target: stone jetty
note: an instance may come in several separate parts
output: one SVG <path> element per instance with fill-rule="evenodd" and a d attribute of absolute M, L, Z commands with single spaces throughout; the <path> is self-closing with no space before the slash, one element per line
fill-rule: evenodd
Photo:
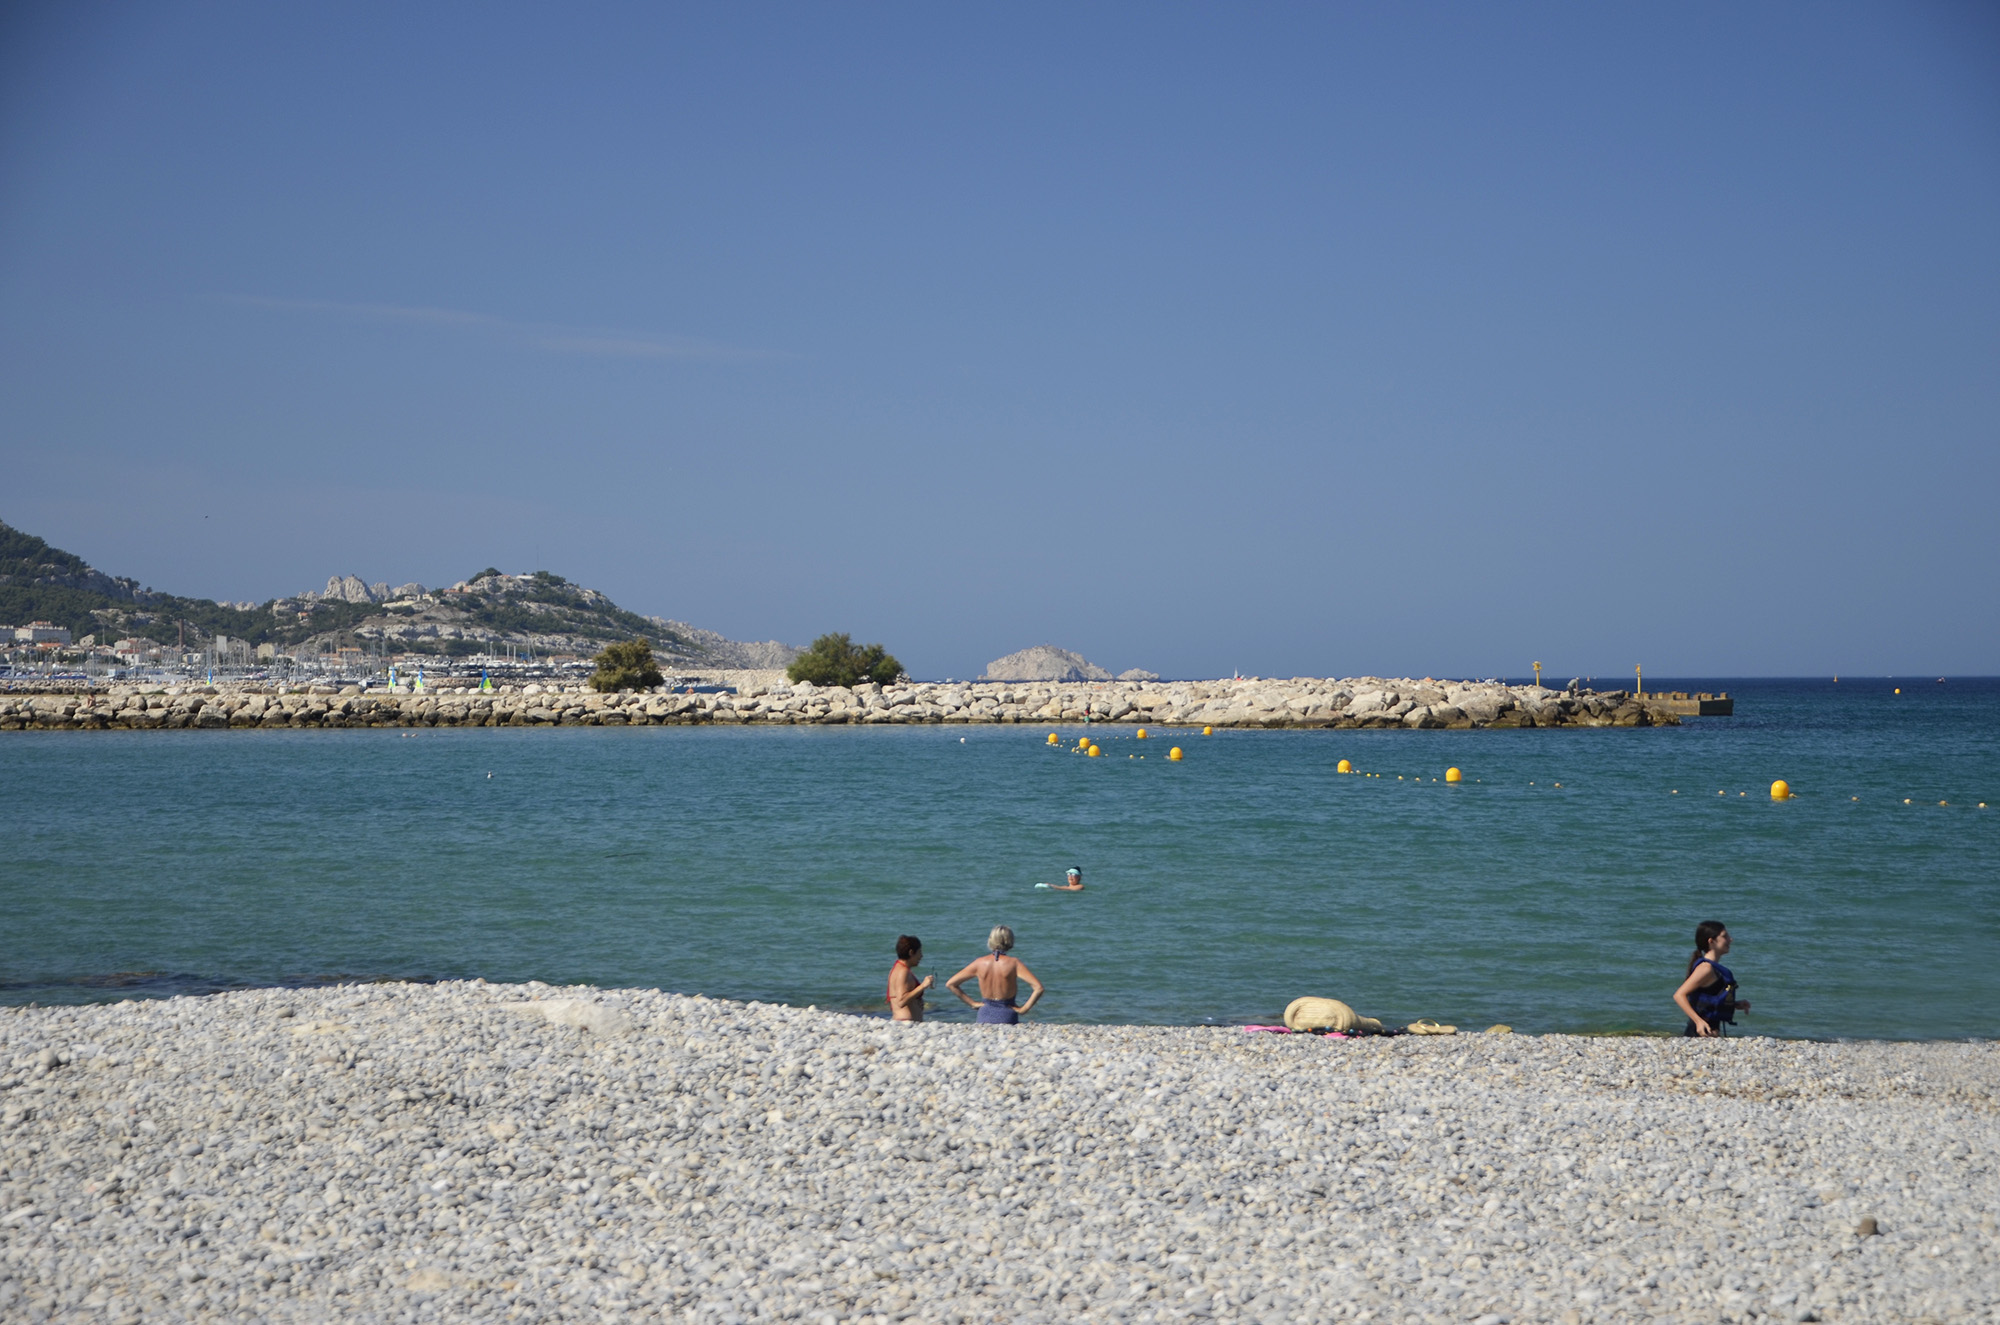
<path fill-rule="evenodd" d="M 1992 1043 L 1824 1043 L 1471 1034 L 1343 1041 L 1213 1027 L 915 1024 L 641 991 L 472 983 L 261 990 L 111 1006 L 0 1009 L 0 1321 L 332 1321 L 1050 1322 L 1456 1322 L 1460 1325 L 1610 1325 L 1614 1322 L 1993 1322 L 1999 1297 L 2000 1053 Z"/>
<path fill-rule="evenodd" d="M 1679 719 L 1664 703 L 1622 691 L 1559 690 L 1497 683 L 1375 678 L 1369 677 L 1065 683 L 1017 682 L 864 684 L 852 687 L 751 683 L 731 693 L 683 693 L 661 690 L 602 695 L 579 686 L 506 686 L 490 692 L 445 681 L 419 693 L 353 687 L 232 685 L 128 686 L 48 692 L 0 691 L 0 729 L 229 728 L 751 724 L 1106 723 L 1159 727 L 1460 729 L 1679 725 Z"/>

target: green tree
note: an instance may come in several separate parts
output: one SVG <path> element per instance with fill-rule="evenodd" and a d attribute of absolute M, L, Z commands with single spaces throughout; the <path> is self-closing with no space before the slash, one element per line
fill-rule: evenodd
<path fill-rule="evenodd" d="M 903 674 L 903 666 L 878 643 L 856 646 L 847 633 L 830 633 L 821 636 L 788 667 L 787 675 L 794 682 L 809 681 L 816 685 L 852 686 L 864 680 L 887 685 Z"/>
<path fill-rule="evenodd" d="M 612 644 L 595 657 L 596 670 L 588 682 L 595 691 L 606 692 L 653 688 L 662 685 L 664 678 L 655 662 L 650 641 L 644 637 Z"/>

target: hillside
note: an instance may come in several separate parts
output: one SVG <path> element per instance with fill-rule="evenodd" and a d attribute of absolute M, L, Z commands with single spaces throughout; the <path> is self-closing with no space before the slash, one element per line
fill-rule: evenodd
<path fill-rule="evenodd" d="M 310 591 L 260 604 L 228 604 L 156 592 L 133 579 L 106 575 L 75 555 L 0 522 L 0 623 L 15 625 L 43 619 L 68 628 L 77 639 L 93 634 L 101 641 L 130 636 L 199 647 L 218 635 L 296 653 L 319 653 L 350 646 L 452 657 L 526 649 L 538 654 L 596 652 L 608 643 L 644 635 L 670 660 L 716 667 L 782 667 L 797 651 L 778 642 L 744 643 L 676 621 L 629 612 L 603 594 L 546 571 L 510 576 L 490 567 L 448 589 L 427 590 L 420 584 L 368 586 L 352 575 L 330 577 L 325 591 Z"/>

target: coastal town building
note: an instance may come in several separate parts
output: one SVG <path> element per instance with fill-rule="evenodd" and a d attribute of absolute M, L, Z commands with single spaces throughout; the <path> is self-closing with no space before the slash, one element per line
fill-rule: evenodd
<path fill-rule="evenodd" d="M 16 642 L 43 645 L 63 646 L 72 643 L 72 636 L 69 630 L 46 621 L 35 621 L 14 630 L 13 635 Z"/>

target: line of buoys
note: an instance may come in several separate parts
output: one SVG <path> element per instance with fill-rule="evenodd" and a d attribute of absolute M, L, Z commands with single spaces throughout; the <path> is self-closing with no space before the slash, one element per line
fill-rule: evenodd
<path fill-rule="evenodd" d="M 1168 759 L 1174 762 L 1182 761 L 1183 757 L 1182 750 L 1178 746 L 1170 748 Z"/>

